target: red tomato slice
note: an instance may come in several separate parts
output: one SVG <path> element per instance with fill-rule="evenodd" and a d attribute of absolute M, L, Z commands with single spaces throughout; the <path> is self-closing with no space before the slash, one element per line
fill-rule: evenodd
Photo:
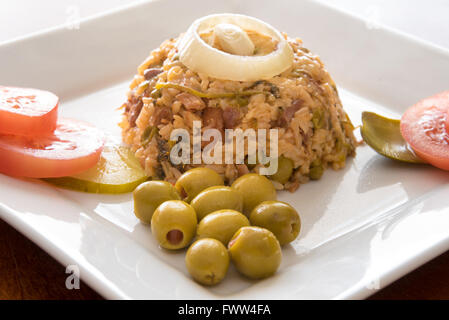
<path fill-rule="evenodd" d="M 25 135 L 29 136 L 50 134 L 55 130 L 57 121 L 57 116 L 59 100 L 57 96 L 50 92 L 35 89 L 11 87 L 6 87 L 0 86 L 0 134 L 6 134 Z"/>
<path fill-rule="evenodd" d="M 449 109 L 446 115 L 447 120 L 446 123 L 446 131 L 449 132 Z"/>
<path fill-rule="evenodd" d="M 402 135 L 419 157 L 438 168 L 445 170 L 449 170 L 449 90 L 423 100 L 419 102 L 406 111 L 402 117 L 400 125 Z"/>
<path fill-rule="evenodd" d="M 56 129 L 53 134 L 39 137 L 29 137 L 9 135 L 0 135 L 0 172 L 13 176 L 39 178 L 60 177 L 73 175 L 86 170 L 95 165 L 98 161 L 103 148 L 104 141 L 104 137 L 101 131 L 90 125 L 80 121 L 65 119 L 60 119 Z"/>

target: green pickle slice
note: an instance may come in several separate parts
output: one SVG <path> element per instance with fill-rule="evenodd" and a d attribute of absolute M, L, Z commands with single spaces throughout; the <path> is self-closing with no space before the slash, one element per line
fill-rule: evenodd
<path fill-rule="evenodd" d="M 361 134 L 365 142 L 378 153 L 386 157 L 403 162 L 414 163 L 426 163 L 416 155 L 402 136 L 400 130 L 400 120 L 392 119 L 384 117 L 372 112 L 362 112 L 362 121 Z"/>
<path fill-rule="evenodd" d="M 99 161 L 95 166 L 79 174 L 73 176 L 57 178 L 48 178 L 44 180 L 60 187 L 91 193 L 102 193 L 115 194 L 131 192 L 140 184 L 148 179 L 138 160 L 134 155 L 132 151 L 124 146 L 118 145 L 105 145 Z"/>

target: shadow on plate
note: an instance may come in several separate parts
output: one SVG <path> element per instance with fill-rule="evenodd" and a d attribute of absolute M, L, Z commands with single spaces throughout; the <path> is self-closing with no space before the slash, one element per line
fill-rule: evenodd
<path fill-rule="evenodd" d="M 431 211 L 430 204 L 426 202 L 426 207 L 422 207 L 421 202 L 429 196 L 428 192 L 438 192 L 438 187 L 449 183 L 449 172 L 440 170 L 429 165 L 419 165 L 399 162 L 377 155 L 368 161 L 362 170 L 358 180 L 357 189 L 359 193 L 369 192 L 375 189 L 389 186 L 400 183 L 409 200 L 400 206 L 410 206 L 410 210 L 401 211 L 396 215 L 397 208 L 393 209 L 383 214 L 381 218 L 385 216 L 390 216 L 388 223 L 384 228 L 382 237 L 385 239 L 402 220 L 411 215 L 418 212 L 423 213 Z M 441 207 L 441 202 L 435 205 Z M 441 199 L 442 202 L 447 199 Z M 419 192 L 417 187 L 419 184 Z"/>

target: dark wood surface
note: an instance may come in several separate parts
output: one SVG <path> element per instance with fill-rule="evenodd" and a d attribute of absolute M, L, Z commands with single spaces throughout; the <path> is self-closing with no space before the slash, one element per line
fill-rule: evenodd
<path fill-rule="evenodd" d="M 0 219 L 0 299 L 61 299 L 65 300 L 84 299 L 103 299 L 86 284 L 81 281 L 80 290 L 68 290 L 65 285 L 67 275 L 64 267 L 33 243 L 5 222 Z M 449 299 L 449 251 L 375 294 L 369 299 Z"/>

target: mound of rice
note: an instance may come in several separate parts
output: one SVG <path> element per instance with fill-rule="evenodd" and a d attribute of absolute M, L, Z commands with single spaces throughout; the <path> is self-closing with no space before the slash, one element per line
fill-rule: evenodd
<path fill-rule="evenodd" d="M 302 46 L 301 39 L 290 39 L 285 36 L 294 53 L 294 62 L 291 68 L 281 74 L 270 79 L 252 82 L 218 80 L 190 70 L 180 62 L 176 46 L 176 39 L 167 40 L 158 48 L 152 51 L 149 56 L 138 68 L 138 72 L 131 83 L 127 101 L 123 104 L 124 114 L 121 124 L 123 141 L 130 146 L 149 175 L 154 179 L 164 179 L 174 183 L 183 172 L 194 167 L 201 166 L 209 167 L 222 175 L 229 184 L 238 177 L 249 172 L 258 172 L 260 165 L 233 164 L 211 165 L 173 165 L 170 161 L 169 154 L 172 143 L 168 143 L 173 129 L 182 128 L 192 131 L 193 121 L 201 120 L 203 129 L 216 128 L 222 132 L 226 129 L 264 129 L 277 128 L 279 133 L 278 154 L 293 161 L 294 171 L 287 183 L 274 182 L 276 188 L 293 191 L 311 179 L 318 179 L 326 168 L 330 167 L 336 170 L 344 167 L 348 156 L 354 156 L 357 142 L 353 134 L 354 127 L 342 107 L 335 84 L 318 57 Z M 164 84 L 163 88 L 155 89 L 156 83 Z M 227 93 L 226 98 L 219 95 L 223 93 Z M 243 91 L 250 95 L 241 95 Z"/>

